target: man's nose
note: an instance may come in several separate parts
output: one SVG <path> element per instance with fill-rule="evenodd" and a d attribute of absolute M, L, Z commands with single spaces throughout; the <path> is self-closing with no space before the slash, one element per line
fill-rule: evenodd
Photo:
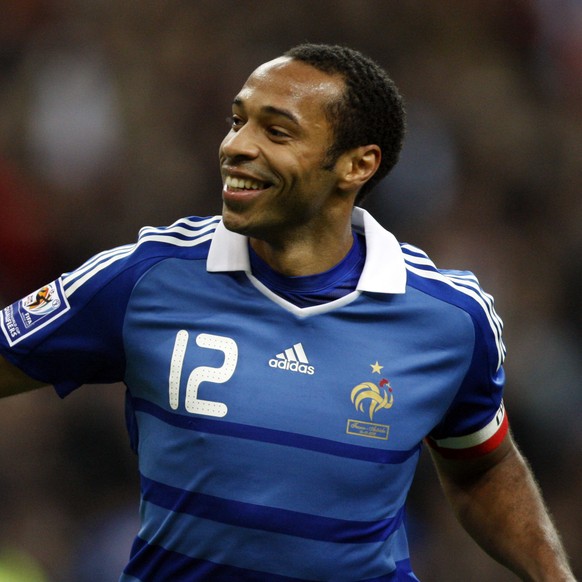
<path fill-rule="evenodd" d="M 247 123 L 235 130 L 231 130 L 223 140 L 221 148 L 224 155 L 231 159 L 242 158 L 249 159 L 253 159 L 257 157 L 259 153 L 259 149 L 256 132 L 250 124 Z"/>

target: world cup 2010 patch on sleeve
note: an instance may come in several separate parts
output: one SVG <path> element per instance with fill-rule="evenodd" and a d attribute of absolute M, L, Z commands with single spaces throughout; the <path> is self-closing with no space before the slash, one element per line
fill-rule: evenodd
<path fill-rule="evenodd" d="M 0 326 L 10 346 L 14 345 L 49 324 L 69 310 L 70 306 L 64 293 L 59 279 L 41 288 L 6 308 L 0 312 Z"/>

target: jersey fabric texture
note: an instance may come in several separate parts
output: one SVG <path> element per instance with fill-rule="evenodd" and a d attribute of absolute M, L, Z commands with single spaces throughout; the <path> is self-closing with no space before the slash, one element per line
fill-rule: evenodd
<path fill-rule="evenodd" d="M 1 313 L 0 353 L 32 377 L 54 384 L 61 397 L 85 383 L 125 382 L 127 388 L 127 417 L 132 443 L 138 453 L 141 484 L 141 526 L 121 581 L 313 581 L 378 582 L 417 580 L 411 569 L 406 531 L 405 502 L 424 440 L 449 457 L 479 455 L 494 448 L 508 429 L 502 403 L 504 346 L 493 302 L 469 272 L 439 271 L 419 249 L 400 244 L 364 210 L 355 208 L 352 228 L 366 240 L 365 264 L 355 291 L 328 303 L 300 308 L 264 286 L 251 272 L 247 238 L 226 230 L 219 217 L 183 219 L 166 228 L 143 228 L 136 244 L 105 252 L 6 309 Z"/>

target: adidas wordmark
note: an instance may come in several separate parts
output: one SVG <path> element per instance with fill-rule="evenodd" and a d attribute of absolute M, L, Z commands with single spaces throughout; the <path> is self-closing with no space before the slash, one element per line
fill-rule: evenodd
<path fill-rule="evenodd" d="M 269 367 L 311 375 L 315 374 L 315 369 L 309 362 L 301 343 L 298 343 L 276 355 L 276 357 L 269 360 Z"/>

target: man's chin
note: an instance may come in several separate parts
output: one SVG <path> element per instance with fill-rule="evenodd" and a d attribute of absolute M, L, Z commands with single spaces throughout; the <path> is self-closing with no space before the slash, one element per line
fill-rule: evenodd
<path fill-rule="evenodd" d="M 230 208 L 226 205 L 223 205 L 222 214 L 222 220 L 224 225 L 227 230 L 243 235 L 247 235 L 249 231 L 249 225 L 248 221 L 241 212 L 238 212 Z"/>

